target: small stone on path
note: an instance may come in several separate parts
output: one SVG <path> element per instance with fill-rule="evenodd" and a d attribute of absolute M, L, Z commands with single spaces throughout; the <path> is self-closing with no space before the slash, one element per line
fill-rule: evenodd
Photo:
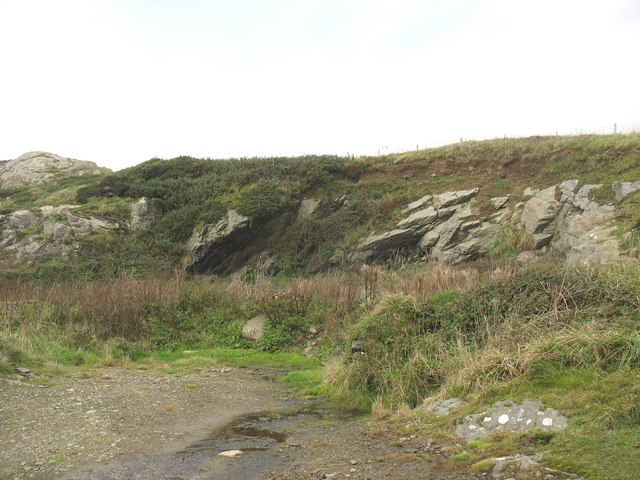
<path fill-rule="evenodd" d="M 227 450 L 229 451 L 224 451 L 219 453 L 218 456 L 221 456 L 229 458 L 236 458 L 242 455 L 244 453 L 240 450 Z"/>

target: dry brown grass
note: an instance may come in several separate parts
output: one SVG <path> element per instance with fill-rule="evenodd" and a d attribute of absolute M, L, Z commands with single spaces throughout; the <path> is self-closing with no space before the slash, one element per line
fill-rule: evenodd
<path fill-rule="evenodd" d="M 142 278 L 124 277 L 87 283 L 57 283 L 50 285 L 19 283 L 0 285 L 0 306 L 4 326 L 11 328 L 28 325 L 37 326 L 52 321 L 64 326 L 80 326 L 92 336 L 107 338 L 114 336 L 129 338 L 144 338 L 149 317 L 156 312 L 165 312 L 164 318 L 169 318 L 179 309 L 193 313 L 221 307 L 240 308 L 257 308 L 268 314 L 271 310 L 283 307 L 294 310 L 298 316 L 305 316 L 310 305 L 319 304 L 324 305 L 321 318 L 313 318 L 314 324 L 322 329 L 322 334 L 335 333 L 341 335 L 364 314 L 385 304 L 379 300 L 401 294 L 419 301 L 444 290 L 465 289 L 495 274 L 497 264 L 485 262 L 465 268 L 455 267 L 442 264 L 427 264 L 402 272 L 391 271 L 376 267 L 365 267 L 358 271 L 291 279 L 287 281 L 265 277 L 249 282 L 239 277 L 228 279 L 195 278 L 189 279 L 182 275 L 149 276 Z"/>
<path fill-rule="evenodd" d="M 105 280 L 93 283 L 76 284 L 60 283 L 44 286 L 21 283 L 17 284 L 3 284 L 0 290 L 0 299 L 5 319 L 15 318 L 28 323 L 41 323 L 48 318 L 64 325 L 79 323 L 99 327 L 98 330 L 107 334 L 131 337 L 142 333 L 150 305 L 163 306 L 175 305 L 188 289 L 188 285 L 183 275 L 147 277 L 143 279 L 123 277 L 110 281 Z M 24 309 L 28 306 L 32 306 L 30 315 L 24 316 Z"/>

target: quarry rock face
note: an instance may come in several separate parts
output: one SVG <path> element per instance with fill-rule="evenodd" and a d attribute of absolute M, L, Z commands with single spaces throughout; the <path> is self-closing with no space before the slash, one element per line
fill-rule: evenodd
<path fill-rule="evenodd" d="M 498 230 L 497 226 L 490 223 L 483 224 L 472 205 L 472 201 L 479 189 L 473 189 L 441 193 L 434 196 L 427 195 L 409 205 L 403 212 L 409 213 L 404 219 L 400 220 L 394 230 L 367 237 L 358 244 L 357 249 L 346 256 L 350 262 L 375 262 L 391 254 L 399 258 L 414 260 L 428 257 L 452 263 L 473 259 L 488 252 L 493 245 Z"/>
<path fill-rule="evenodd" d="M 615 236 L 615 228 L 612 224 L 616 208 L 612 205 L 601 205 L 589 199 L 590 191 L 604 187 L 599 185 L 584 185 L 573 195 L 567 195 L 563 207 L 562 213 L 559 217 L 556 228 L 555 236 L 552 246 L 556 251 L 565 255 L 568 264 L 607 263 L 619 260 L 620 254 L 618 242 Z"/>
<path fill-rule="evenodd" d="M 386 231 L 373 231 L 363 236 L 354 248 L 337 251 L 312 273 L 328 268 L 349 268 L 367 264 L 386 264 L 392 267 L 408 263 L 432 260 L 456 264 L 488 256 L 497 247 L 504 231 L 531 236 L 531 261 L 551 252 L 564 255 L 568 264 L 615 262 L 622 258 L 613 223 L 617 208 L 611 204 L 602 205 L 593 199 L 595 190 L 610 187 L 596 184 L 580 185 L 577 180 L 568 180 L 543 189 L 527 187 L 519 198 L 507 196 L 488 198 L 481 196 L 479 188 L 425 194 L 401 208 L 401 218 Z M 268 246 L 278 239 L 292 223 L 324 218 L 349 205 L 348 197 L 343 196 L 333 200 L 303 199 L 297 206 L 264 218 L 253 220 L 230 209 L 218 223 L 205 225 L 191 234 L 183 264 L 188 273 L 229 275 L 249 265 L 257 258 L 270 257 Z M 135 232 L 149 230 L 163 213 L 144 197 L 131 206 L 131 220 L 124 225 L 78 213 L 78 206 L 66 205 L 16 211 L 0 216 L 0 248 L 7 250 L 14 261 L 29 260 L 39 256 L 66 257 L 78 244 L 78 240 L 96 233 L 107 233 L 125 229 Z M 40 152 L 33 152 L 0 164 L 0 188 L 16 188 L 56 181 L 59 175 L 92 175 L 102 172 L 94 163 L 74 160 Z M 612 188 L 619 203 L 640 189 L 640 181 L 632 182 L 613 182 Z M 279 269 L 274 259 L 272 267 L 260 269 L 267 275 Z"/>
<path fill-rule="evenodd" d="M 528 187 L 523 193 L 524 202 L 520 202 L 509 208 L 509 196 L 490 198 L 487 207 L 483 209 L 475 199 L 479 189 L 446 192 L 432 196 L 428 195 L 408 204 L 401 212 L 406 216 L 390 231 L 372 234 L 362 239 L 353 251 L 344 253 L 334 264 L 339 261 L 343 264 L 382 263 L 391 259 L 397 264 L 399 258 L 405 262 L 419 261 L 430 259 L 456 264 L 485 256 L 496 246 L 501 231 L 506 228 L 521 230 L 530 236 L 535 250 L 545 251 L 549 250 L 566 255 L 568 265 L 620 260 L 620 253 L 612 222 L 615 210 L 615 205 L 601 205 L 589 198 L 594 191 L 603 185 L 579 185 L 578 180 L 569 180 L 542 190 Z M 480 211 L 495 211 L 487 215 L 480 215 Z"/>
<path fill-rule="evenodd" d="M 233 246 L 233 238 L 247 230 L 249 226 L 249 218 L 241 215 L 234 210 L 229 210 L 224 218 L 214 225 L 205 225 L 203 229 L 199 232 L 194 232 L 188 242 L 189 255 L 190 255 L 187 266 L 187 270 L 197 270 L 207 259 L 209 263 L 215 263 L 215 259 L 208 259 L 212 252 L 219 251 L 216 257 L 222 257 L 224 250 L 230 250 Z M 220 258 L 220 263 L 225 259 Z"/>
<path fill-rule="evenodd" d="M 285 211 L 271 218 L 255 222 L 233 210 L 228 210 L 224 218 L 217 223 L 205 225 L 202 229 L 193 233 L 187 244 L 188 253 L 184 263 L 185 268 L 189 273 L 206 274 L 229 274 L 238 270 L 246 264 L 248 260 L 262 252 L 271 241 L 280 236 L 296 216 L 297 211 Z"/>
<path fill-rule="evenodd" d="M 58 175 L 74 176 L 89 175 L 97 175 L 103 172 L 94 162 L 77 160 L 45 152 L 30 152 L 0 165 L 0 188 L 7 189 L 12 189 L 51 183 L 55 183 Z"/>
<path fill-rule="evenodd" d="M 410 203 L 406 208 L 402 210 L 402 213 L 405 214 L 409 212 L 417 209 L 427 204 L 434 197 L 431 195 L 426 195 L 415 201 Z"/>

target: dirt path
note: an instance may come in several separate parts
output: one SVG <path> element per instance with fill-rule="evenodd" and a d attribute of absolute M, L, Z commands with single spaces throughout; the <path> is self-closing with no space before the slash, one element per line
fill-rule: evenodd
<path fill-rule="evenodd" d="M 54 385 L 46 388 L 23 382 L 4 381 L 0 383 L 0 479 L 46 478 L 87 479 L 282 479 L 356 478 L 453 479 L 472 478 L 461 473 L 449 472 L 440 464 L 438 450 L 425 438 L 397 439 L 393 432 L 355 420 L 323 405 L 302 402 L 286 386 L 274 381 L 265 370 L 239 369 L 208 369 L 178 377 L 150 371 L 109 368 L 96 370 L 75 378 L 56 378 Z M 244 452 L 237 458 L 220 457 L 218 453 L 235 448 Z"/>

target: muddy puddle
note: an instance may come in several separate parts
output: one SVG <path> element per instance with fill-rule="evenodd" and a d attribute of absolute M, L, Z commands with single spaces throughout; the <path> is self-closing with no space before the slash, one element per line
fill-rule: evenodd
<path fill-rule="evenodd" d="M 302 447 L 302 439 L 307 437 L 309 429 L 314 429 L 323 422 L 347 418 L 345 413 L 332 411 L 324 405 L 308 405 L 303 408 L 286 411 L 262 411 L 238 417 L 187 446 L 174 451 L 160 452 L 140 458 L 135 458 L 108 463 L 97 468 L 83 470 L 68 474 L 62 477 L 69 480 L 108 479 L 156 479 L 179 480 L 214 479 L 218 480 L 235 479 L 242 479 L 246 480 L 264 478 L 265 473 L 279 470 L 288 466 L 290 459 L 290 453 Z M 220 457 L 219 453 L 237 449 L 243 453 L 236 458 Z"/>

